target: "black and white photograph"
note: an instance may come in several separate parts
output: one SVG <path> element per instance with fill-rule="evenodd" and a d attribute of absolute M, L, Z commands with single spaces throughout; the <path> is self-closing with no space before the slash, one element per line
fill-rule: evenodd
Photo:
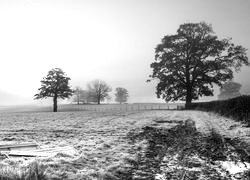
<path fill-rule="evenodd" d="M 250 4 L 250 0 L 0 0 L 0 156 L 0 180 L 250 180 Z"/>

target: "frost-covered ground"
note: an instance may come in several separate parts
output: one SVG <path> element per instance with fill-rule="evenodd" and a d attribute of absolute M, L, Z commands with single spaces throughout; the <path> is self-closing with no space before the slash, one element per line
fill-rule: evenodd
<path fill-rule="evenodd" d="M 86 111 L 49 113 L 45 112 L 37 113 L 32 112 L 22 113 L 0 113 L 0 144 L 15 142 L 36 142 L 42 147 L 54 147 L 69 146 L 75 149 L 75 153 L 61 153 L 45 158 L 3 158 L 0 161 L 1 172 L 16 173 L 23 170 L 25 166 L 35 160 L 38 164 L 41 170 L 46 176 L 61 179 L 152 179 L 172 179 L 179 179 L 183 177 L 187 179 L 193 177 L 192 172 L 196 172 L 201 179 L 213 179 L 220 174 L 227 179 L 238 177 L 243 178 L 241 171 L 248 169 L 247 164 L 241 170 L 237 171 L 235 177 L 229 175 L 225 158 L 220 161 L 217 156 L 212 163 L 202 157 L 204 152 L 203 146 L 197 146 L 197 153 L 191 153 L 190 156 L 180 159 L 179 154 L 183 153 L 183 148 L 192 148 L 192 143 L 197 144 L 197 142 L 203 143 L 205 138 L 210 135 L 212 131 L 218 133 L 223 139 L 237 140 L 237 144 L 242 141 L 250 144 L 250 129 L 237 122 L 210 113 L 195 111 L 155 110 L 151 111 L 108 112 L 94 112 Z M 185 130 L 184 121 L 188 119 L 194 120 L 196 124 L 197 132 L 190 132 Z M 226 150 L 235 153 L 235 148 L 233 147 Z M 190 161 L 184 159 L 186 158 L 193 159 Z M 187 162 L 193 165 L 182 164 Z M 214 174 L 210 178 L 209 174 Z M 247 158 L 242 161 L 246 162 Z M 226 155 L 230 154 L 226 151 Z"/>

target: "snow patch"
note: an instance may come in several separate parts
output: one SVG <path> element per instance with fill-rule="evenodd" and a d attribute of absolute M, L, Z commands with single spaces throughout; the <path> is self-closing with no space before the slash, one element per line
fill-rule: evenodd
<path fill-rule="evenodd" d="M 236 162 L 238 163 L 236 163 L 232 161 L 225 161 L 221 162 L 221 164 L 222 168 L 229 172 L 231 174 L 235 174 L 240 173 L 246 171 L 250 169 L 250 163 Z"/>

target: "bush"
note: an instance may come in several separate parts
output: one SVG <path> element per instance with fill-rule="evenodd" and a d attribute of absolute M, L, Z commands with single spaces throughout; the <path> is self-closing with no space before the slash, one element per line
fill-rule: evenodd
<path fill-rule="evenodd" d="M 194 109 L 208 111 L 214 112 L 220 114 L 220 115 L 233 118 L 237 120 L 242 121 L 248 124 L 249 127 L 250 125 L 250 96 L 248 96 L 244 95 L 246 96 L 241 96 L 234 98 L 226 100 L 215 101 L 205 102 L 191 103 L 190 105 L 186 106 L 186 109 Z"/>

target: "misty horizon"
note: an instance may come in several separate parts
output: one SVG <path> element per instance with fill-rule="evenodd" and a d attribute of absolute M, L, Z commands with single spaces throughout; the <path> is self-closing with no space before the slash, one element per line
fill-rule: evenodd
<path fill-rule="evenodd" d="M 52 68 L 59 67 L 71 78 L 70 84 L 72 88 L 79 86 L 85 89 L 87 83 L 95 79 L 101 79 L 108 83 L 113 89 L 110 96 L 114 97 L 114 89 L 121 86 L 129 90 L 129 103 L 144 102 L 166 102 L 156 97 L 155 90 L 156 82 L 145 83 L 152 71 L 150 64 L 154 61 L 155 47 L 165 35 L 175 34 L 180 24 L 191 22 L 202 22 L 211 23 L 215 33 L 220 39 L 230 37 L 234 43 L 250 49 L 250 41 L 249 37 L 250 27 L 250 1 L 243 1 L 201 1 L 195 0 L 190 2 L 182 1 L 159 0 L 155 1 L 146 0 L 131 1 L 117 1 L 113 0 L 99 1 L 86 0 L 82 1 L 43 1 L 39 0 L 31 1 L 9 1 L 5 0 L 0 2 L 0 22 L 1 26 L 0 33 L 1 40 L 0 45 L 2 52 L 0 56 L 2 62 L 0 72 L 2 79 L 0 89 L 0 105 L 45 104 L 51 100 L 33 100 L 34 96 L 40 86 L 40 82 Z M 234 75 L 234 81 L 242 84 L 241 94 L 250 94 L 250 83 L 248 79 L 250 72 L 250 67 L 243 67 L 240 72 Z M 214 96 L 201 98 L 200 100 L 216 100 L 219 91 L 216 85 Z"/>

